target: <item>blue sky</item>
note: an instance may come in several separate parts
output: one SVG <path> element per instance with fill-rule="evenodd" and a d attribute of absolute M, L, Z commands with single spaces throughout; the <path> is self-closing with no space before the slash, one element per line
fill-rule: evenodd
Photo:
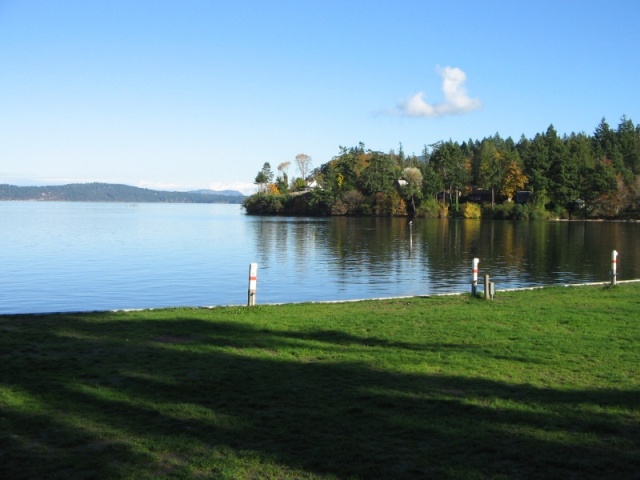
<path fill-rule="evenodd" d="M 234 188 L 248 194 L 254 190 L 253 179 L 265 161 L 275 167 L 302 152 L 311 156 L 314 168 L 330 160 L 340 149 L 363 142 L 367 148 L 388 152 L 402 144 L 406 154 L 420 154 L 424 146 L 442 140 L 482 139 L 495 133 L 518 140 L 522 134 L 530 138 L 553 124 L 559 133 L 592 132 L 603 117 L 615 128 L 623 114 L 640 124 L 640 0 L 583 1 L 367 1 L 79 0 L 0 0 L 0 184 L 33 185 L 99 181 L 173 190 Z"/>

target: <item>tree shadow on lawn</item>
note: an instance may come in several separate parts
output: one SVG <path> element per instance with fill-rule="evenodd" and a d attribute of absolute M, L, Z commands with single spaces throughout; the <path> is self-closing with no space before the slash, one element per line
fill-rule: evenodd
<path fill-rule="evenodd" d="M 188 317 L 165 320 L 103 320 L 96 314 L 63 316 L 56 320 L 17 322 L 0 318 L 11 330 L 13 351 L 5 351 L 0 358 L 3 392 L 1 397 L 0 472 L 4 478 L 34 478 L 45 471 L 49 478 L 179 477 L 199 474 L 224 477 L 222 472 L 240 458 L 257 458 L 295 470 L 337 478 L 377 479 L 424 478 L 634 478 L 640 468 L 640 432 L 636 417 L 628 418 L 623 411 L 638 410 L 639 390 L 555 390 L 452 375 L 400 373 L 351 360 L 321 359 L 324 349 L 339 349 L 355 356 L 361 348 L 405 348 L 417 354 L 419 343 L 402 345 L 335 332 L 288 332 L 254 328 L 240 323 L 197 320 Z M 425 344 L 421 348 L 458 351 L 470 346 Z M 293 353 L 308 352 L 297 359 Z M 473 354 L 486 355 L 480 348 Z"/>

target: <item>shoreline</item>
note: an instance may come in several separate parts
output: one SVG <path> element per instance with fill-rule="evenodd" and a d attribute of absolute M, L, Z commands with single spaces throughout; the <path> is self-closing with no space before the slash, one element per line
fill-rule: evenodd
<path fill-rule="evenodd" d="M 70 315 L 117 313 L 149 312 L 181 309 L 204 310 L 211 310 L 227 308 L 252 308 L 245 304 L 222 304 L 220 305 L 211 305 L 195 306 L 191 305 L 158 307 L 122 309 L 89 310 L 57 311 L 28 313 L 0 313 L 0 318 L 12 317 Z M 325 300 L 290 302 L 258 303 L 253 307 L 266 306 L 302 305 L 307 304 L 317 305 L 328 304 L 343 304 L 397 300 L 442 297 L 449 297 L 470 295 L 470 292 L 450 292 L 419 295 L 396 296 L 337 300 Z M 574 284 L 556 284 L 526 287 L 520 287 L 495 290 L 495 294 L 546 289 L 560 287 L 565 288 L 605 286 L 613 286 L 610 282 L 593 282 Z M 628 280 L 617 280 L 617 285 L 624 284 L 640 283 L 640 279 L 632 279 Z M 484 290 L 478 290 L 477 298 L 482 299 L 481 294 Z"/>

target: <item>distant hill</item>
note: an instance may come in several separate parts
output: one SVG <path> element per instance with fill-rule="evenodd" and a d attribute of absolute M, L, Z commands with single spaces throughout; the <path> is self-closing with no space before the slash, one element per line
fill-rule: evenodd
<path fill-rule="evenodd" d="M 190 191 L 189 193 L 205 194 L 210 195 L 236 196 L 244 197 L 244 196 L 241 192 L 234 190 L 223 190 L 219 191 L 206 189 L 202 189 L 198 190 Z"/>
<path fill-rule="evenodd" d="M 71 201 L 94 202 L 128 202 L 151 203 L 222 203 L 241 204 L 245 197 L 237 191 L 233 194 L 208 191 L 199 191 L 203 193 L 185 192 L 172 192 L 147 189 L 118 184 L 96 183 L 72 184 L 58 186 L 30 186 L 22 187 L 10 185 L 0 185 L 0 201 Z"/>

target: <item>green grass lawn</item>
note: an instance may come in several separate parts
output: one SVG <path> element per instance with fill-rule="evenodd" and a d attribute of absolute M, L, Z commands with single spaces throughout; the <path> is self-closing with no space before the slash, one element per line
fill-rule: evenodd
<path fill-rule="evenodd" d="M 349 303 L 163 310 L 136 312 L 0 316 L 0 478 L 66 479 L 101 478 L 331 479 L 500 478 L 617 479 L 640 478 L 640 283 L 613 287 L 554 288 L 498 294 L 494 301 L 484 301 L 468 295 Z"/>

